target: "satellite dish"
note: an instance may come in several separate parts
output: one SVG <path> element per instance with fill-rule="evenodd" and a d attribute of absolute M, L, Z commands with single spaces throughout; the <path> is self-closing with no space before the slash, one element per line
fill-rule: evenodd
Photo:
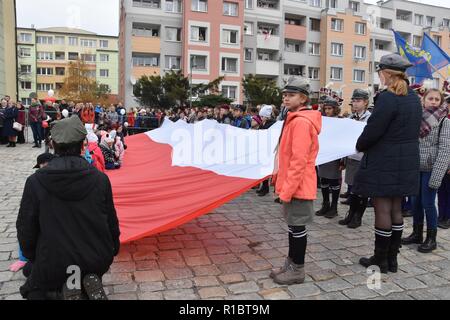
<path fill-rule="evenodd" d="M 136 80 L 134 76 L 130 76 L 130 81 L 133 86 L 135 85 L 137 81 Z"/>

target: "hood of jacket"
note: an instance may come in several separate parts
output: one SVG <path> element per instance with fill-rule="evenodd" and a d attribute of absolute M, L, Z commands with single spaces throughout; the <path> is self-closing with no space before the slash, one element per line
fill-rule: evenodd
<path fill-rule="evenodd" d="M 92 192 L 99 180 L 98 171 L 93 167 L 81 156 L 67 156 L 54 158 L 45 168 L 38 170 L 35 174 L 38 181 L 48 193 L 62 200 L 69 201 L 79 201 L 84 199 Z"/>
<path fill-rule="evenodd" d="M 316 131 L 317 131 L 317 134 L 320 134 L 322 129 L 322 115 L 319 111 L 306 109 L 305 109 L 294 112 L 289 112 L 286 121 L 286 125 L 287 125 L 294 120 L 298 118 L 302 118 L 305 119 L 311 123 Z"/>

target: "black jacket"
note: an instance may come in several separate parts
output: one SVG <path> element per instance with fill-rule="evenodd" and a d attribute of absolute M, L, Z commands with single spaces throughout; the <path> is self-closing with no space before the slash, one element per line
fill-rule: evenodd
<path fill-rule="evenodd" d="M 374 110 L 362 134 L 357 141 L 356 149 L 364 154 L 360 168 L 355 177 L 354 192 L 361 195 L 375 197 L 409 196 L 418 194 L 419 188 L 419 132 L 422 115 L 422 108 L 419 98 L 410 88 L 407 96 L 397 96 L 393 93 L 388 91 L 382 92 L 377 99 Z"/>
<path fill-rule="evenodd" d="M 273 125 L 277 122 L 276 121 L 272 119 L 269 119 L 265 122 L 267 123 L 262 124 L 259 129 L 265 130 L 263 129 L 268 129 Z"/>
<path fill-rule="evenodd" d="M 119 250 L 120 244 L 119 239 L 120 231 L 114 206 L 111 186 L 108 177 L 93 167 L 82 157 L 60 157 L 52 160 L 47 167 L 40 170 L 28 178 L 26 182 L 16 225 L 19 243 L 25 257 L 33 263 L 32 273 L 29 279 L 32 286 L 48 290 L 58 288 L 62 285 L 67 277 L 67 267 L 74 265 L 79 266 L 83 275 L 90 273 L 94 273 L 100 276 L 107 272 Z"/>

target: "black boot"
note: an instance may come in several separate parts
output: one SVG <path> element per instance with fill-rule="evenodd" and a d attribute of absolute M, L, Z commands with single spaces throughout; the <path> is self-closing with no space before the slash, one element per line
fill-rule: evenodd
<path fill-rule="evenodd" d="M 355 229 L 359 228 L 362 224 L 362 219 L 367 207 L 367 199 L 361 198 L 362 197 L 357 197 L 357 208 L 355 214 L 353 218 L 347 226 L 349 227 L 347 228 Z"/>
<path fill-rule="evenodd" d="M 401 243 L 405 245 L 414 244 L 422 244 L 423 242 L 423 224 L 416 224 L 418 225 L 413 225 L 413 231 L 411 235 L 407 237 L 402 239 Z"/>
<path fill-rule="evenodd" d="M 261 197 L 265 196 L 270 192 L 269 185 L 269 181 L 267 180 L 263 182 L 261 187 L 256 193 Z"/>
<path fill-rule="evenodd" d="M 7 146 L 5 147 L 7 148 L 11 148 L 13 146 L 12 143 L 13 142 L 9 142 Z"/>
<path fill-rule="evenodd" d="M 330 202 L 328 201 L 324 201 L 322 204 L 322 208 L 318 211 L 316 212 L 316 216 L 323 216 L 329 211 L 331 207 L 330 206 Z"/>
<path fill-rule="evenodd" d="M 388 268 L 389 272 L 396 273 L 397 273 L 398 269 L 398 265 L 397 258 L 399 251 L 401 247 L 401 239 L 403 231 L 403 224 L 401 225 L 393 225 L 393 228 L 391 240 L 388 255 Z"/>
<path fill-rule="evenodd" d="M 329 210 L 325 213 L 324 217 L 329 218 L 327 219 L 332 219 L 338 216 L 337 204 L 332 204 Z"/>
<path fill-rule="evenodd" d="M 350 197 L 350 193 L 348 191 L 346 192 L 345 193 L 340 195 L 340 198 L 345 199 L 349 198 Z"/>
<path fill-rule="evenodd" d="M 374 256 L 367 258 L 361 258 L 359 262 L 361 265 L 367 268 L 371 266 L 378 266 L 381 273 L 388 273 L 388 254 L 390 243 L 390 236 L 382 236 L 377 234 L 378 230 L 376 229 L 376 236 L 375 245 Z M 389 232 L 381 230 L 379 232 L 386 232 L 388 234 Z"/>
<path fill-rule="evenodd" d="M 340 202 L 342 205 L 350 205 L 351 203 L 351 202 L 350 198 L 348 198 Z"/>
<path fill-rule="evenodd" d="M 348 225 L 353 218 L 354 214 L 355 216 L 355 212 L 354 208 L 350 207 L 349 211 L 347 213 L 346 217 L 338 222 L 341 225 Z"/>
<path fill-rule="evenodd" d="M 15 148 L 16 146 L 16 142 L 11 142 L 11 147 Z"/>
<path fill-rule="evenodd" d="M 427 229 L 427 235 L 426 239 L 424 243 L 418 247 L 418 251 L 422 253 L 429 253 L 431 252 L 437 248 L 436 238 L 437 234 L 437 229 Z"/>

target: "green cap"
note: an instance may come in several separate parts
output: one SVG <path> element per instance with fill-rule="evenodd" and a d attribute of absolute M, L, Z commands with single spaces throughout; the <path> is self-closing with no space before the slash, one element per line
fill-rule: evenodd
<path fill-rule="evenodd" d="M 85 139 L 87 135 L 87 131 L 85 127 L 81 121 L 78 116 L 72 116 L 72 117 L 57 121 L 55 121 L 51 128 L 51 132 L 50 130 L 52 140 L 59 144 L 68 144 L 72 143 L 79 142 Z"/>

